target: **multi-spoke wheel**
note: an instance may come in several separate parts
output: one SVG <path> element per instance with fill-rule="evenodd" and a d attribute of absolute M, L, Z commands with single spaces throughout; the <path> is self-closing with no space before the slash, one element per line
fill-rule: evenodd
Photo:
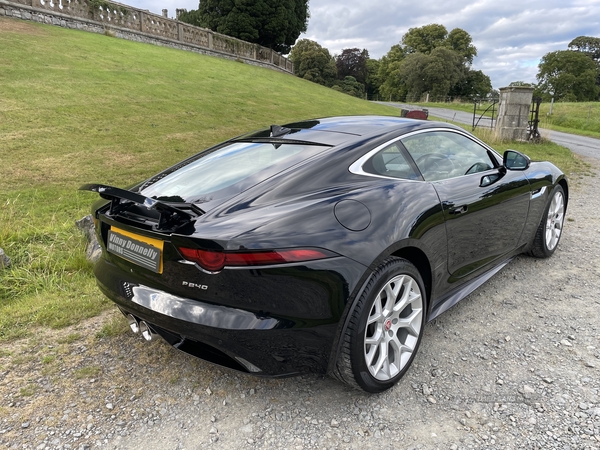
<path fill-rule="evenodd" d="M 534 256 L 542 258 L 551 256 L 554 252 L 559 242 L 562 232 L 566 207 L 566 201 L 564 191 L 560 185 L 557 185 L 552 192 L 550 199 L 535 236 L 531 249 L 529 253 Z"/>
<path fill-rule="evenodd" d="M 349 324 L 343 337 L 344 343 L 338 362 L 338 377 L 349 384 L 369 392 L 380 392 L 393 386 L 404 374 L 413 360 L 421 339 L 426 314 L 423 281 L 418 271 L 409 261 L 398 258 L 388 258 L 375 272 L 352 312 Z"/>

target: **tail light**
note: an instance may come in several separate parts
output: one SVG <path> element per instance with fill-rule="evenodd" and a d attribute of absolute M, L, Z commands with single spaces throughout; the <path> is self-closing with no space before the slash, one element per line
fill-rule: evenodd
<path fill-rule="evenodd" d="M 196 263 L 205 270 L 212 272 L 216 272 L 221 270 L 226 266 L 245 266 L 272 265 L 316 260 L 334 257 L 337 254 L 321 249 L 290 249 L 267 251 L 237 252 L 229 252 L 217 251 L 180 247 L 179 250 L 185 259 Z"/>

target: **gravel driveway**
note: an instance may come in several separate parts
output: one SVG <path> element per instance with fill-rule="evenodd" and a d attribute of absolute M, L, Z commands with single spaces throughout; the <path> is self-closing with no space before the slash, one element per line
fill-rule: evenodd
<path fill-rule="evenodd" d="M 571 178 L 571 196 L 563 237 L 556 254 L 546 261 L 520 256 L 465 300 L 426 326 L 424 339 L 413 366 L 397 386 L 381 395 L 366 395 L 325 377 L 307 376 L 277 380 L 260 379 L 221 369 L 173 350 L 161 341 L 148 345 L 129 333 L 113 337 L 97 337 L 103 323 L 119 320 L 115 311 L 62 331 L 42 330 L 33 338 L 6 344 L 0 350 L 0 447 L 24 449 L 200 449 L 276 448 L 479 449 L 600 449 L 600 184 L 596 177 Z M 600 168 L 600 159 L 589 160 L 596 173 Z"/>

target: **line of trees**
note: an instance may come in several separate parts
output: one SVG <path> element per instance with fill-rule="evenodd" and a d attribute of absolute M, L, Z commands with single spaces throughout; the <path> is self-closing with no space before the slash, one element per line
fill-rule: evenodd
<path fill-rule="evenodd" d="M 327 49 L 315 42 L 307 39 L 300 40 L 292 49 L 290 58 L 294 63 L 297 76 L 358 97 L 380 98 L 388 100 L 400 101 L 420 99 L 425 92 L 436 98 L 451 96 L 474 98 L 483 98 L 490 94 L 492 87 L 489 77 L 482 72 L 470 69 L 477 52 L 470 35 L 459 27 L 449 31 L 441 24 L 431 24 L 422 27 L 412 28 L 403 36 L 402 42 L 391 47 L 390 51 L 379 60 L 371 59 L 367 50 L 355 48 L 344 49 L 339 55 L 332 56 Z"/>
<path fill-rule="evenodd" d="M 468 98 L 485 98 L 493 92 L 490 78 L 482 72 L 471 68 L 477 51 L 468 32 L 459 28 L 449 31 L 442 24 L 432 24 L 409 29 L 399 44 L 393 45 L 381 59 L 371 59 L 366 49 L 348 48 L 334 56 L 317 42 L 306 39 L 295 42 L 300 34 L 306 31 L 309 17 L 308 0 L 255 0 L 248 2 L 229 0 L 200 0 L 198 9 L 180 14 L 180 20 L 224 34 L 268 47 L 285 54 L 289 53 L 297 76 L 355 96 L 398 101 L 417 101 L 427 92 L 431 98 L 459 97 Z M 548 100 L 552 97 L 560 101 L 592 101 L 600 99 L 600 37 L 579 36 L 570 42 L 567 49 L 548 53 L 540 60 L 534 94 Z M 527 85 L 522 80 L 510 85 Z"/>

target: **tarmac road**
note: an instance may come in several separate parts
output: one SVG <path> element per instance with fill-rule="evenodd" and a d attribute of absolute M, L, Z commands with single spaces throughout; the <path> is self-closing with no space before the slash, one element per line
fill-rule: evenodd
<path fill-rule="evenodd" d="M 600 140 L 595 138 L 587 137 L 544 129 L 540 129 L 541 136 L 548 137 L 551 141 L 568 148 L 575 153 L 582 156 L 600 159 Z M 429 115 L 442 119 L 471 125 L 473 121 L 473 115 L 470 113 L 442 108 L 428 107 Z M 400 108 L 421 108 L 417 106 L 399 103 L 387 102 L 379 102 L 390 106 Z M 486 126 L 486 123 L 480 123 L 480 126 Z"/>

